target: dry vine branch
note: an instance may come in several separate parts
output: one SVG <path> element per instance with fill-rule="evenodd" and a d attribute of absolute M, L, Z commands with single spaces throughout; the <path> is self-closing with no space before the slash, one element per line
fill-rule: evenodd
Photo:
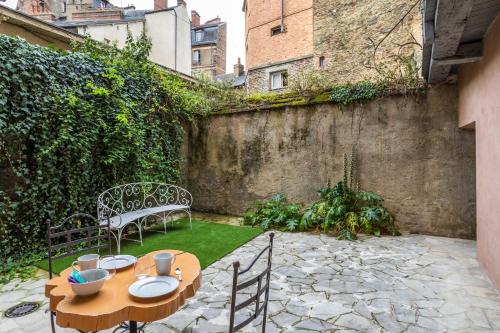
<path fill-rule="evenodd" d="M 369 66 L 369 68 L 373 68 L 374 69 L 379 73 L 381 72 L 380 71 L 377 65 L 376 56 L 378 49 L 381 45 L 392 33 L 406 18 L 420 2 L 420 0 L 417 0 L 409 9 L 398 21 L 384 36 L 378 43 L 375 43 L 372 38 L 368 38 L 370 42 L 374 48 L 373 53 L 373 66 Z M 413 35 L 412 34 L 412 38 L 416 41 Z"/>

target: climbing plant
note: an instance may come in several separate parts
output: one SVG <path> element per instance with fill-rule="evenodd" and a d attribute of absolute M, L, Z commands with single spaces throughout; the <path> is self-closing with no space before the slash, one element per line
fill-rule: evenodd
<path fill-rule="evenodd" d="M 13 259 L 45 251 L 44 235 L 46 219 L 60 220 L 69 213 L 80 211 L 95 213 L 97 196 L 103 190 L 117 184 L 136 181 L 150 181 L 176 182 L 179 178 L 180 151 L 183 135 L 182 123 L 191 120 L 195 115 L 208 112 L 210 108 L 203 95 L 191 89 L 189 83 L 149 62 L 147 57 L 151 48 L 151 42 L 143 36 L 137 39 L 129 37 L 123 50 L 88 40 L 71 52 L 58 51 L 29 44 L 22 39 L 0 35 L 0 256 Z"/>

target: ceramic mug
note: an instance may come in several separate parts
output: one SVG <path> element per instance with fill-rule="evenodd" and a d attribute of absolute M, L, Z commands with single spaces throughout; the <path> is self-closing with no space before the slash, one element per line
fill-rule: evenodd
<path fill-rule="evenodd" d="M 170 272 L 173 264 L 174 264 L 175 260 L 175 255 L 171 253 L 159 253 L 154 256 L 155 263 L 156 267 L 156 271 L 158 276 L 164 276 L 169 275 Z"/>
<path fill-rule="evenodd" d="M 77 270 L 78 271 L 83 271 L 91 269 L 96 269 L 98 266 L 99 259 L 99 255 L 97 254 L 87 254 L 79 257 L 78 258 L 76 262 L 75 260 L 72 264 L 73 269 Z M 74 266 L 78 265 L 79 269 Z"/>

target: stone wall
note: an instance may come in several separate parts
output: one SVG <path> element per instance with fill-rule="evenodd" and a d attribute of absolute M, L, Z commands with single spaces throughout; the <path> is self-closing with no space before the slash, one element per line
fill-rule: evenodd
<path fill-rule="evenodd" d="M 286 61 L 276 63 L 252 69 L 248 71 L 247 76 L 246 87 L 248 92 L 264 92 L 270 90 L 270 73 L 285 70 L 287 71 L 289 78 L 295 75 L 302 69 L 307 70 L 313 66 L 313 57 L 311 56 L 295 59 L 290 59 Z"/>
<path fill-rule="evenodd" d="M 472 238 L 475 230 L 475 166 L 474 133 L 457 128 L 457 95 L 455 86 L 443 86 L 418 96 L 387 97 L 370 103 L 364 107 L 348 107 L 341 109 L 331 104 L 302 107 L 289 107 L 271 110 L 261 110 L 213 115 L 187 129 L 185 153 L 187 157 L 186 183 L 194 198 L 194 209 L 220 213 L 241 214 L 257 199 L 267 198 L 277 192 L 284 192 L 291 201 L 309 203 L 316 198 L 315 193 L 319 188 L 342 179 L 343 153 L 349 153 L 359 131 L 358 163 L 362 189 L 379 192 L 386 200 L 387 207 L 396 215 L 397 223 L 402 230 L 446 236 Z"/>
<path fill-rule="evenodd" d="M 414 53 L 417 64 L 421 64 L 421 47 L 414 42 L 421 43 L 421 19 L 420 8 L 418 4 L 410 10 L 416 1 L 396 0 L 383 1 L 379 0 L 314 0 L 314 51 L 316 56 L 324 56 L 326 69 L 331 73 L 334 81 L 342 83 L 358 81 L 376 76 L 377 72 L 371 68 L 374 64 L 373 52 L 374 48 L 372 42 L 379 43 L 405 14 L 410 11 L 408 15 L 396 29 L 383 41 L 378 50 L 376 60 L 378 64 L 386 63 L 393 68 L 396 63 L 393 58 L 399 54 L 408 55 Z"/>

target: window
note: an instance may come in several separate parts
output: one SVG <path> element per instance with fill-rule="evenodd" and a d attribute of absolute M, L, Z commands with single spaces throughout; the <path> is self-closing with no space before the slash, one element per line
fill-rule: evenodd
<path fill-rule="evenodd" d="M 199 65 L 201 61 L 201 59 L 200 50 L 194 50 L 193 53 L 193 60 L 192 58 L 193 65 Z"/>
<path fill-rule="evenodd" d="M 322 69 L 324 68 L 325 62 L 325 58 L 324 56 L 320 56 L 319 59 L 319 68 Z"/>
<path fill-rule="evenodd" d="M 271 36 L 274 36 L 285 32 L 285 28 L 280 25 L 281 26 L 278 26 L 271 28 Z"/>
<path fill-rule="evenodd" d="M 203 30 L 197 30 L 195 33 L 195 41 L 199 42 L 203 40 Z"/>
<path fill-rule="evenodd" d="M 286 71 L 280 71 L 278 72 L 270 73 L 270 86 L 271 90 L 281 89 L 286 87 L 288 83 L 288 72 Z"/>

